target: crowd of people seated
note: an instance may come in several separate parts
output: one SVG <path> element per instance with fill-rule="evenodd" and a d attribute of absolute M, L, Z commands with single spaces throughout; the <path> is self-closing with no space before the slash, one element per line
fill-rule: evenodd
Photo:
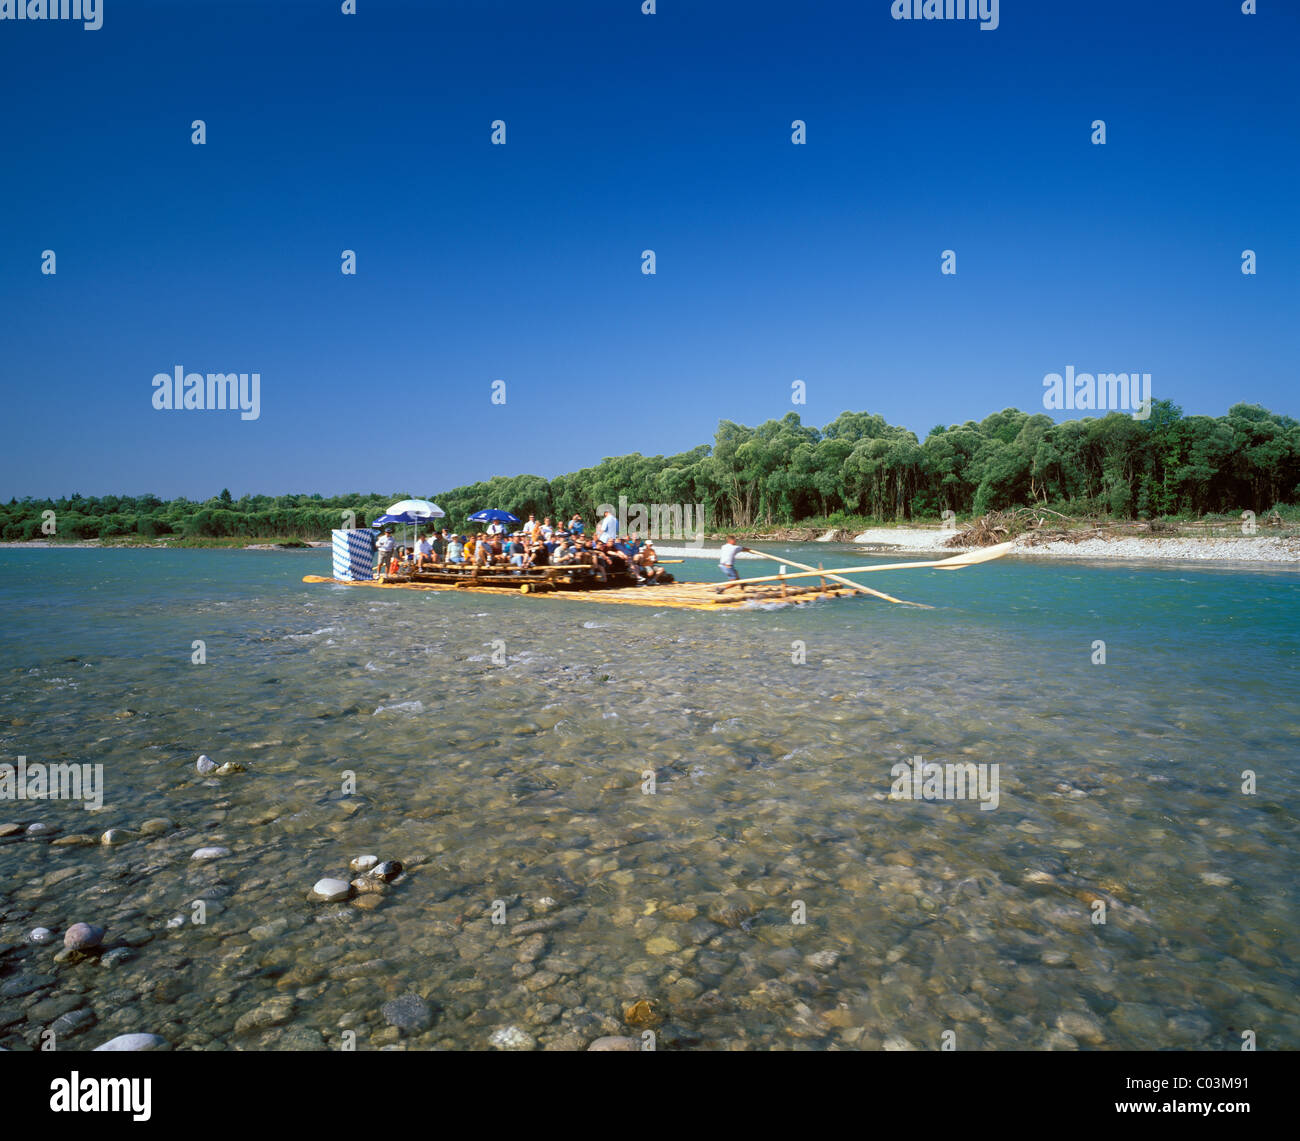
<path fill-rule="evenodd" d="M 432 571 L 450 568 L 486 568 L 522 572 L 561 566 L 590 566 L 599 582 L 613 576 L 632 574 L 640 584 L 653 584 L 665 576 L 651 540 L 617 535 L 612 513 L 607 513 L 594 538 L 587 536 L 582 518 L 577 514 L 562 528 L 555 528 L 548 516 L 538 523 L 533 515 L 517 530 L 510 533 L 504 524 L 492 523 L 483 531 L 462 535 L 444 528 L 423 533 L 412 548 L 397 545 L 390 532 L 384 532 L 378 540 L 379 574 L 398 576 L 414 571 Z"/>

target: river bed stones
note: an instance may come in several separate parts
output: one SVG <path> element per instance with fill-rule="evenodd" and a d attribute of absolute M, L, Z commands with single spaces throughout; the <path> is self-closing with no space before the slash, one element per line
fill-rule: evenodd
<path fill-rule="evenodd" d="M 642 1041 L 638 1038 L 619 1036 L 605 1036 L 595 1040 L 587 1048 L 587 1052 L 639 1052 L 642 1048 Z"/>
<path fill-rule="evenodd" d="M 352 897 L 354 889 L 349 881 L 332 878 L 322 878 L 315 883 L 310 893 L 310 898 L 315 901 L 332 902 L 344 901 Z"/>
<path fill-rule="evenodd" d="M 170 1049 L 169 1041 L 157 1034 L 137 1032 L 120 1035 L 94 1048 L 94 1052 L 121 1052 L 162 1051 Z"/>
<path fill-rule="evenodd" d="M 537 1046 L 537 1041 L 533 1036 L 515 1025 L 509 1025 L 493 1032 L 489 1038 L 489 1045 L 498 1050 L 510 1051 L 534 1050 Z"/>
<path fill-rule="evenodd" d="M 197 760 L 196 765 L 197 772 L 201 775 L 209 775 L 215 773 L 218 767 L 217 763 L 206 755 L 200 755 Z"/>
<path fill-rule="evenodd" d="M 105 927 L 79 922 L 71 925 L 64 934 L 64 949 L 83 953 L 91 950 L 101 945 L 105 934 Z"/>
<path fill-rule="evenodd" d="M 230 849 L 220 846 L 209 846 L 197 849 L 191 856 L 191 860 L 198 861 L 210 861 L 224 858 L 232 854 Z"/>
<path fill-rule="evenodd" d="M 385 1003 L 381 1008 L 381 1014 L 386 1023 L 408 1033 L 420 1033 L 429 1028 L 433 1021 L 433 1012 L 429 1004 L 417 994 L 409 993 Z"/>

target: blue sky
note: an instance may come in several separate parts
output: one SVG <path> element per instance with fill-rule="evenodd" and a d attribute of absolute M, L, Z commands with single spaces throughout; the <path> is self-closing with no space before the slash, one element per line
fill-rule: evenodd
<path fill-rule="evenodd" d="M 876 412 L 918 433 L 1013 406 L 1041 412 L 1043 375 L 1064 370 L 1151 372 L 1153 395 L 1211 415 L 1243 400 L 1297 416 L 1297 236 L 1300 6 L 1267 0 L 1249 17 L 1235 0 L 1066 4 L 1003 0 L 994 32 L 967 21 L 893 21 L 888 0 L 818 3 L 661 0 L 653 17 L 636 0 L 360 2 L 352 17 L 334 0 L 158 3 L 106 0 L 99 31 L 59 21 L 0 21 L 0 369 L 9 428 L 0 467 L 0 496 L 157 492 L 160 496 L 372 490 L 425 494 L 499 474 L 557 475 L 626 452 L 671 454 L 711 440 L 720 418 L 752 424 L 793 411 L 820 427 L 845 410 Z M 261 415 L 153 409 L 153 375 L 185 371 L 261 373 Z M 1258 275 L 1239 272 L 1245 248 L 1258 252 Z M 942 250 L 957 252 L 957 275 L 940 275 Z M 356 250 L 358 274 L 340 274 L 342 250 Z M 791 145 L 792 120 L 807 121 L 807 145 Z M 206 120 L 207 145 L 190 144 L 193 119 Z M 506 146 L 490 144 L 492 120 L 506 121 Z M 42 250 L 56 251 L 57 275 L 41 274 Z M 655 250 L 657 274 L 641 274 L 641 250 Z M 807 404 L 791 405 L 792 380 L 806 381 Z M 1107 121 L 1107 145 L 1089 142 L 1096 118 Z M 491 403 L 493 380 L 506 380 L 506 404 Z"/>

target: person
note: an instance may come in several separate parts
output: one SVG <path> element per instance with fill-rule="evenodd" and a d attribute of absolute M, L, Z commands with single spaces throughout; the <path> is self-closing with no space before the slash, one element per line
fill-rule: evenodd
<path fill-rule="evenodd" d="M 556 540 L 550 554 L 550 563 L 557 566 L 570 564 L 573 560 L 573 552 L 567 540 L 561 535 Z"/>
<path fill-rule="evenodd" d="M 581 536 L 584 531 L 584 525 L 581 514 L 575 512 L 568 524 L 568 530 L 571 536 Z"/>
<path fill-rule="evenodd" d="M 449 534 L 448 530 L 444 527 L 439 531 L 435 529 L 431 534 L 431 544 L 435 562 L 445 561 Z"/>
<path fill-rule="evenodd" d="M 719 561 L 719 568 L 728 579 L 735 580 L 739 577 L 734 565 L 736 555 L 741 552 L 747 552 L 751 549 L 738 544 L 735 535 L 727 535 L 725 544 L 721 549 Z"/>
<path fill-rule="evenodd" d="M 598 537 L 605 543 L 611 543 L 616 539 L 618 530 L 618 520 L 612 510 L 606 510 L 603 518 L 598 527 Z"/>
<path fill-rule="evenodd" d="M 465 561 L 464 544 L 459 535 L 452 533 L 448 539 L 446 561 L 455 564 L 463 564 Z"/>
<path fill-rule="evenodd" d="M 479 538 L 476 534 L 471 534 L 465 540 L 463 548 L 463 561 L 473 565 L 476 561 Z"/>
<path fill-rule="evenodd" d="M 551 517 L 545 517 L 539 529 L 542 540 L 549 542 L 554 534 L 554 527 L 552 526 Z"/>
<path fill-rule="evenodd" d="M 511 566 L 522 568 L 525 564 L 525 556 L 526 552 L 524 540 L 517 534 L 511 537 L 505 548 L 505 556 Z"/>
<path fill-rule="evenodd" d="M 644 583 L 650 584 L 658 580 L 664 572 L 662 567 L 658 565 L 657 556 L 652 541 L 647 539 L 643 547 L 634 557 L 634 562 L 637 566 Z"/>
<path fill-rule="evenodd" d="M 405 546 L 398 546 L 390 563 L 389 568 L 389 572 L 390 576 L 395 576 L 399 574 L 402 568 L 402 564 L 406 558 L 406 550 Z"/>
<path fill-rule="evenodd" d="M 437 559 L 433 544 L 429 535 L 423 535 L 417 542 L 415 553 L 415 567 L 417 571 L 422 570 L 424 566 L 436 564 Z"/>
<path fill-rule="evenodd" d="M 530 539 L 535 539 L 540 526 L 537 522 L 534 514 L 530 513 L 522 529 L 523 534 Z"/>
<path fill-rule="evenodd" d="M 549 563 L 549 554 L 548 545 L 544 542 L 539 540 L 530 544 L 524 565 L 528 567 L 546 567 Z"/>
<path fill-rule="evenodd" d="M 504 523 L 498 520 L 494 520 L 489 525 L 487 529 L 487 534 L 494 537 L 499 536 L 505 533 L 505 527 Z"/>
<path fill-rule="evenodd" d="M 386 572 L 391 562 L 395 544 L 392 531 L 387 528 L 380 536 L 377 541 L 376 547 L 379 558 L 378 573 L 382 575 Z"/>

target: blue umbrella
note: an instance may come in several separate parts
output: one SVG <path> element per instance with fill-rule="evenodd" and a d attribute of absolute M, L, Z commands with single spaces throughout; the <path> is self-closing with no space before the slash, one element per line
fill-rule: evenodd
<path fill-rule="evenodd" d="M 485 509 L 468 516 L 468 521 L 485 522 L 485 523 L 496 522 L 519 524 L 520 520 L 511 513 L 497 509 Z"/>
<path fill-rule="evenodd" d="M 424 516 L 403 513 L 399 514 L 384 514 L 372 522 L 371 526 L 376 528 L 391 525 L 417 526 L 429 522 L 429 518 Z"/>

